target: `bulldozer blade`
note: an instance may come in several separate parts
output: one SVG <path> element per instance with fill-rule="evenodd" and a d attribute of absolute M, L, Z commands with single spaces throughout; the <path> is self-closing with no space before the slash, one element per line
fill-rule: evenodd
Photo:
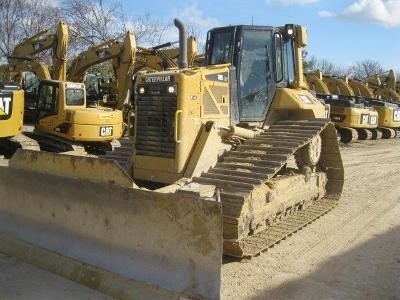
<path fill-rule="evenodd" d="M 121 170 L 120 179 L 110 178 L 119 167 L 114 161 L 83 157 L 78 157 L 23 150 L 18 150 L 11 160 L 8 167 L 0 167 L 0 252 L 11 255 L 120 299 L 143 298 L 161 299 L 185 297 L 218 299 L 220 294 L 222 254 L 222 214 L 221 203 L 214 197 L 205 197 L 188 193 L 162 193 L 132 187 L 129 176 Z M 73 174 L 85 169 L 96 170 L 95 174 Z M 45 163 L 58 163 L 58 169 L 50 169 Z M 102 179 L 100 175 L 103 171 L 110 172 Z"/>

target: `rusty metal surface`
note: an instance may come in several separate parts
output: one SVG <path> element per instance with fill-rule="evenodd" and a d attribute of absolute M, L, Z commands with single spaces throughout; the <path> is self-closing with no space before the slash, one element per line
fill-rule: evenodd
<path fill-rule="evenodd" d="M 48 259 L 33 262 L 62 275 L 99 289 L 116 297 L 126 295 L 130 298 L 145 294 L 147 288 L 151 287 L 152 293 L 160 292 L 160 298 L 183 296 L 219 298 L 222 249 L 222 224 L 221 203 L 204 199 L 188 194 L 165 194 L 124 187 L 108 182 L 101 181 L 93 182 L 83 179 L 37 172 L 34 168 L 26 169 L 16 161 L 10 160 L 10 167 L 0 167 L 0 194 L 3 195 L 0 204 L 0 231 L 4 238 L 0 240 L 0 251 L 5 252 L 26 253 L 28 243 L 49 252 Z M 79 270 L 74 272 L 61 271 L 67 263 L 57 266 L 57 259 L 50 255 L 60 255 L 70 261 L 69 268 Z M 23 241 L 10 249 L 5 246 L 7 237 Z M 114 275 L 118 278 L 127 278 L 122 283 L 118 280 L 120 288 L 112 288 L 115 281 L 108 279 Z M 135 291 L 137 286 L 147 286 L 141 294 Z"/>
<path fill-rule="evenodd" d="M 101 182 L 105 184 L 109 183 L 125 187 L 132 187 L 136 186 L 128 174 L 116 163 L 112 160 L 91 157 L 68 155 L 61 155 L 56 153 L 28 150 L 24 150 L 18 149 L 9 163 L 12 168 L 24 171 L 33 171 L 42 174 L 61 176 L 70 178 L 87 180 L 95 182 Z"/>

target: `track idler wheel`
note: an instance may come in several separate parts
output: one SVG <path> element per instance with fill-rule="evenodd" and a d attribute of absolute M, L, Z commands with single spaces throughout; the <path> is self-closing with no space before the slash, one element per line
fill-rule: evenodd
<path fill-rule="evenodd" d="M 373 129 L 371 130 L 372 134 L 372 139 L 374 140 L 381 139 L 383 134 L 381 129 L 380 129 L 376 128 L 378 129 Z"/>
<path fill-rule="evenodd" d="M 337 129 L 340 134 L 341 139 L 340 140 L 341 142 L 346 144 L 358 139 L 358 133 L 355 129 L 349 128 L 337 128 Z"/>
<path fill-rule="evenodd" d="M 395 138 L 396 136 L 396 131 L 394 129 L 388 128 L 383 128 L 382 131 L 382 138 L 384 139 L 388 139 Z"/>
<path fill-rule="evenodd" d="M 372 131 L 368 129 L 359 129 L 357 130 L 358 134 L 358 139 L 361 140 L 368 140 L 372 139 Z"/>
<path fill-rule="evenodd" d="M 309 143 L 305 145 L 296 151 L 294 154 L 297 166 L 301 170 L 306 167 L 311 167 L 316 165 L 320 159 L 322 146 L 322 141 L 320 135 L 317 135 L 312 138 Z"/>

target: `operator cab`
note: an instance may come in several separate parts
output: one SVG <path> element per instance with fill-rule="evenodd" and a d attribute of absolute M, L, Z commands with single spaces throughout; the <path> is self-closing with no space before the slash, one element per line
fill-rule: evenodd
<path fill-rule="evenodd" d="M 294 38 L 294 25 L 287 25 L 283 28 L 260 26 L 239 25 L 212 29 L 208 33 L 206 47 L 206 65 L 226 64 L 230 64 L 235 67 L 237 84 L 236 91 L 232 91 L 232 95 L 237 94 L 237 102 L 233 98 L 231 102 L 233 105 L 232 109 L 238 111 L 239 119 L 240 122 L 261 122 L 265 120 L 268 111 L 271 105 L 277 87 L 287 87 L 291 85 L 295 79 Z"/>
<path fill-rule="evenodd" d="M 73 110 L 86 108 L 86 96 L 84 83 L 76 83 L 53 80 L 41 80 L 38 89 L 36 97 L 37 109 L 35 119 L 35 123 L 39 123 L 40 121 L 54 123 L 56 118 L 64 119 L 64 114 L 67 109 Z M 59 116 L 55 118 L 46 118 L 51 116 Z"/>

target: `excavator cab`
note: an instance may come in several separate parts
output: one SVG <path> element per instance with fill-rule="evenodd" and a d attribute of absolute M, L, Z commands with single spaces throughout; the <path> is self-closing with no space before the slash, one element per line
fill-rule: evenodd
<path fill-rule="evenodd" d="M 42 80 L 39 85 L 36 102 L 38 109 L 35 121 L 36 129 L 38 132 L 50 134 L 62 138 L 75 141 L 90 142 L 104 142 L 113 140 L 119 138 L 122 133 L 122 125 L 120 112 L 104 108 L 100 109 L 90 108 L 86 108 L 86 96 L 85 85 L 81 83 L 68 82 L 55 80 Z"/>

